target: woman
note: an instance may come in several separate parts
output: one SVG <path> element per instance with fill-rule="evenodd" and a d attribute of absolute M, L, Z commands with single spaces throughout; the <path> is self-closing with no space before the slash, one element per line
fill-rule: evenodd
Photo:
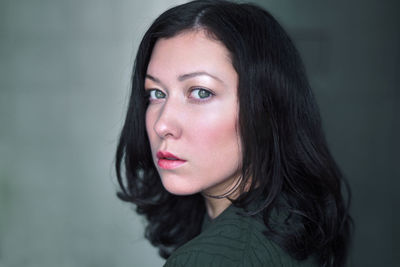
<path fill-rule="evenodd" d="M 342 175 L 329 151 L 322 131 L 318 108 L 307 80 L 302 63 L 296 50 L 286 33 L 270 14 L 258 7 L 250 4 L 239 4 L 223 1 L 194 1 L 170 9 L 158 17 L 146 32 L 139 47 L 133 71 L 132 90 L 125 123 L 122 130 L 116 155 L 116 172 L 122 191 L 117 194 L 122 200 L 134 203 L 139 214 L 143 214 L 148 221 L 146 236 L 159 250 L 162 257 L 167 258 L 166 266 L 341 266 L 345 264 L 349 245 L 351 218 L 341 192 Z"/>

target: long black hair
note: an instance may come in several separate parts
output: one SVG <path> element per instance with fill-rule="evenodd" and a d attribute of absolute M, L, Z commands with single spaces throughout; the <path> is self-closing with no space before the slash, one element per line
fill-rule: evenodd
<path fill-rule="evenodd" d="M 239 76 L 238 87 L 239 111 L 238 126 L 242 144 L 241 195 L 232 204 L 246 209 L 248 216 L 256 214 L 261 215 L 268 230 L 265 234 L 279 245 L 293 257 L 300 260 L 313 256 L 321 266 L 343 266 L 346 261 L 351 235 L 352 220 L 349 214 L 349 201 L 343 198 L 343 188 L 348 188 L 337 165 L 330 153 L 323 133 L 318 107 L 309 85 L 301 59 L 291 40 L 276 20 L 265 10 L 252 4 L 239 4 L 226 1 L 214 1 L 207 0 L 191 2 L 169 9 L 156 19 L 145 34 L 139 47 L 133 69 L 131 94 L 125 122 L 120 137 L 116 153 L 116 171 L 121 190 L 118 195 L 121 199 L 135 204 L 137 213 L 144 215 L 148 222 L 145 235 L 159 250 L 162 257 L 166 258 L 177 248 L 199 234 L 205 211 L 204 198 L 199 194 L 184 196 L 173 195 L 164 189 L 153 162 L 145 126 L 145 114 L 148 103 L 145 95 L 144 81 L 150 57 L 155 43 L 161 38 L 170 38 L 184 32 L 198 29 L 205 30 L 209 36 L 223 43 L 230 53 L 232 64 Z M 255 202 L 260 203 L 256 209 L 248 210 L 249 205 Z M 279 221 L 272 219 L 275 212 L 282 214 Z M 246 183 L 251 185 L 244 190 Z"/>

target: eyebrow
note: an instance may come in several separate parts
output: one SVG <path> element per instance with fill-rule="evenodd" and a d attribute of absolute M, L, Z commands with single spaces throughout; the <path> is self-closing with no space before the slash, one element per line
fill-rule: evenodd
<path fill-rule="evenodd" d="M 215 76 L 204 71 L 200 71 L 198 72 L 194 72 L 186 74 L 185 74 L 178 76 L 178 80 L 180 81 L 184 81 L 184 80 L 192 78 L 198 76 L 208 76 L 220 82 L 224 82 L 222 80 Z"/>
<path fill-rule="evenodd" d="M 200 72 L 195 72 L 184 74 L 178 76 L 178 81 L 182 81 L 198 76 L 208 76 L 222 83 L 224 82 L 219 78 L 218 77 L 208 73 L 204 71 L 198 71 Z M 147 78 L 153 81 L 162 85 L 162 82 L 157 78 L 149 74 L 146 74 L 146 78 Z"/>
<path fill-rule="evenodd" d="M 146 78 L 147 78 L 157 83 L 162 84 L 160 80 L 148 74 L 146 74 Z"/>

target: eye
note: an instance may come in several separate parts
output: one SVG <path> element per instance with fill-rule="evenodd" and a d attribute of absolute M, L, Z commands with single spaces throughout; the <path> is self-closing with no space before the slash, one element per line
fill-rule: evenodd
<path fill-rule="evenodd" d="M 149 100 L 154 100 L 166 98 L 164 97 L 167 95 L 160 90 L 156 89 L 152 89 L 147 91 L 150 91 L 148 92 L 149 96 Z"/>
<path fill-rule="evenodd" d="M 190 96 L 196 99 L 205 99 L 209 98 L 214 94 L 208 90 L 207 90 L 203 88 L 195 88 L 190 92 Z"/>

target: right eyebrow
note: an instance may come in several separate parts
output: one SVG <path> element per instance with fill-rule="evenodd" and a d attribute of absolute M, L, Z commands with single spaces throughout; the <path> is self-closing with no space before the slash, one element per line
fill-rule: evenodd
<path fill-rule="evenodd" d="M 162 81 L 157 78 L 148 74 L 146 74 L 145 78 L 149 79 L 160 85 L 161 87 L 165 89 L 166 88 L 168 88 L 161 82 Z"/>
<path fill-rule="evenodd" d="M 146 74 L 146 78 L 147 78 L 157 83 L 161 84 L 161 81 L 158 79 L 148 74 Z"/>

